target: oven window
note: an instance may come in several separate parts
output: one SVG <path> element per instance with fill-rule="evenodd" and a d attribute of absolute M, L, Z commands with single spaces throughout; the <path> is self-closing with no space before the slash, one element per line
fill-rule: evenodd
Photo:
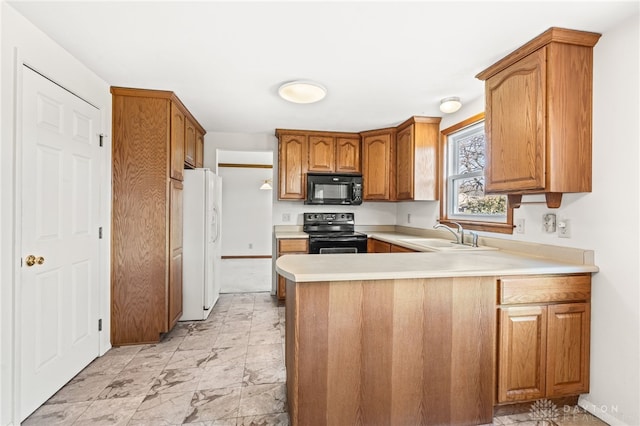
<path fill-rule="evenodd" d="M 314 186 L 314 191 L 313 199 L 337 199 L 344 200 L 348 198 L 349 183 L 341 184 L 320 184 L 316 183 Z"/>

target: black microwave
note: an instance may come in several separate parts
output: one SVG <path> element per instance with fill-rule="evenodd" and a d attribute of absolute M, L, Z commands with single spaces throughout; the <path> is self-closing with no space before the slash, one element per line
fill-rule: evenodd
<path fill-rule="evenodd" d="M 307 195 L 304 204 L 346 205 L 360 205 L 362 202 L 362 176 L 353 174 L 307 173 Z"/>

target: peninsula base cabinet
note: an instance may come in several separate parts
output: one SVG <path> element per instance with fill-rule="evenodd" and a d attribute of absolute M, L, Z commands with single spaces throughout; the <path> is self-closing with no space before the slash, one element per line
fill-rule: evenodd
<path fill-rule="evenodd" d="M 499 279 L 498 338 L 498 386 L 497 399 L 499 404 L 576 395 L 589 392 L 590 295 L 591 275 L 572 275 L 567 276 L 512 277 Z"/>

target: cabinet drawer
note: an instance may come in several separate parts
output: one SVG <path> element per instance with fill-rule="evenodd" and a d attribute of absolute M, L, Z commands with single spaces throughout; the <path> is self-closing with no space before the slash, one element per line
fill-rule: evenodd
<path fill-rule="evenodd" d="M 289 252 L 308 253 L 308 239 L 284 239 L 278 241 L 278 253 L 283 254 Z"/>
<path fill-rule="evenodd" d="M 553 302 L 576 301 L 590 301 L 591 278 L 590 273 L 586 275 L 548 276 L 516 277 L 506 277 L 499 280 L 498 302 L 501 304 L 520 304 Z"/>

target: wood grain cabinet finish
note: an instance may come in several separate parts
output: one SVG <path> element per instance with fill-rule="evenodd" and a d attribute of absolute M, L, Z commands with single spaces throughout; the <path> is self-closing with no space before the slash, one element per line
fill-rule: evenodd
<path fill-rule="evenodd" d="M 363 195 L 363 200 L 378 201 L 393 201 L 395 197 L 395 150 L 396 128 L 389 128 L 361 133 L 362 143 Z"/>
<path fill-rule="evenodd" d="M 277 244 L 277 257 L 287 254 L 308 254 L 308 239 L 300 238 L 302 239 L 278 239 Z M 278 300 L 286 300 L 286 279 L 278 274 L 277 277 L 278 279 L 276 293 Z"/>
<path fill-rule="evenodd" d="M 185 130 L 186 119 L 185 114 L 178 104 L 172 102 L 170 103 L 171 113 L 171 121 L 170 130 L 171 134 L 170 141 L 170 178 L 182 181 L 183 179 L 184 160 Z"/>
<path fill-rule="evenodd" d="M 168 320 L 166 331 L 170 331 L 182 315 L 182 289 L 183 281 L 182 277 L 183 267 L 183 219 L 184 215 L 183 208 L 183 186 L 182 182 L 171 179 L 170 184 L 170 233 L 169 238 L 170 254 L 168 296 Z"/>
<path fill-rule="evenodd" d="M 437 200 L 439 191 L 438 184 L 438 172 L 439 130 L 441 118 L 423 117 L 416 117 L 411 118 L 398 126 L 396 138 L 396 200 Z"/>
<path fill-rule="evenodd" d="M 374 238 L 369 238 L 367 241 L 367 253 L 391 253 L 391 244 Z"/>
<path fill-rule="evenodd" d="M 291 425 L 471 425 L 491 423 L 493 415 L 496 314 L 494 307 L 496 281 L 494 277 L 460 277 L 456 278 L 411 279 L 364 281 L 309 282 L 297 283 L 287 280 L 285 361 L 287 378 L 287 401 Z"/>
<path fill-rule="evenodd" d="M 508 194 L 511 206 L 519 207 L 523 194 L 545 193 L 549 208 L 560 207 L 563 193 L 591 191 L 593 48 L 601 34 L 555 28 L 551 28 L 476 76 L 485 82 L 486 192 Z"/>
<path fill-rule="evenodd" d="M 367 253 L 388 253 L 411 252 L 416 252 L 418 251 L 398 245 L 386 242 L 373 238 L 369 238 L 367 242 Z"/>
<path fill-rule="evenodd" d="M 197 129 L 196 134 L 196 147 L 195 168 L 202 168 L 204 160 L 204 132 Z"/>
<path fill-rule="evenodd" d="M 182 309 L 182 178 L 184 148 L 185 120 L 190 114 L 173 92 L 112 87 L 113 106 L 112 230 L 111 311 L 111 342 L 113 346 L 158 342 L 162 334 L 169 331 L 181 315 Z"/>
<path fill-rule="evenodd" d="M 184 141 L 185 145 L 184 152 L 184 164 L 192 168 L 196 166 L 196 155 L 197 141 L 196 130 L 195 126 L 192 121 L 187 119 L 185 122 L 185 132 Z"/>
<path fill-rule="evenodd" d="M 279 133 L 277 130 L 276 134 L 279 138 L 278 155 L 278 199 L 283 200 L 294 200 L 298 199 L 303 200 L 306 194 L 305 177 L 307 171 L 308 139 L 306 135 L 302 134 L 293 134 Z"/>
<path fill-rule="evenodd" d="M 351 136 L 336 137 L 336 155 L 335 153 L 336 162 L 335 171 L 338 173 L 354 173 L 358 174 L 362 172 L 361 163 L 361 144 L 359 135 L 355 135 Z"/>
<path fill-rule="evenodd" d="M 567 276 L 510 277 L 499 279 L 499 297 L 498 376 L 498 403 L 518 402 L 546 398 L 578 395 L 589 391 L 590 293 L 590 275 L 573 275 Z"/>
<path fill-rule="evenodd" d="M 326 136 L 309 136 L 308 165 L 307 170 L 311 172 L 335 172 L 336 142 L 335 137 L 324 135 Z"/>

